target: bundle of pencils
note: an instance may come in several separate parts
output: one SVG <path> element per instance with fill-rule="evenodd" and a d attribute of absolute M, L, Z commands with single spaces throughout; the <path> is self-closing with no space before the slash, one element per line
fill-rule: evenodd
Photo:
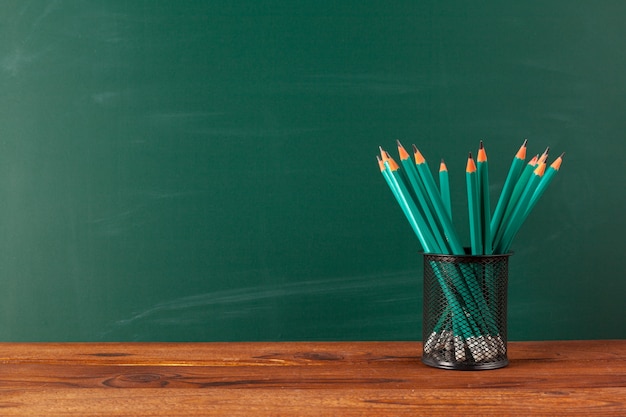
<path fill-rule="evenodd" d="M 507 254 L 514 237 L 559 170 L 562 162 L 563 153 L 547 167 L 549 147 L 541 156 L 537 155 L 524 166 L 526 156 L 527 140 L 521 145 L 513 160 L 494 211 L 491 213 L 488 162 L 485 148 L 481 140 L 476 160 L 469 154 L 466 167 L 466 176 L 470 232 L 471 255 Z M 408 220 L 424 251 L 430 253 L 461 255 L 466 254 L 453 225 L 447 164 L 441 159 L 439 173 L 439 187 L 435 182 L 426 160 L 417 147 L 413 144 L 413 159 L 399 141 L 397 141 L 400 165 L 382 147 L 377 158 L 380 170 Z"/>
<path fill-rule="evenodd" d="M 524 166 L 526 156 L 527 140 L 521 145 L 513 160 L 494 211 L 491 212 L 488 161 L 485 148 L 481 140 L 475 161 L 470 152 L 466 167 L 466 178 L 470 237 L 469 254 L 477 256 L 504 254 L 509 253 L 511 244 L 522 225 L 559 170 L 563 155 L 557 158 L 546 169 L 549 147 L 541 156 L 537 155 Z M 413 159 L 402 144 L 397 141 L 400 165 L 381 147 L 377 158 L 380 170 L 418 239 L 425 253 L 453 255 L 467 255 L 453 225 L 447 164 L 441 159 L 439 170 L 439 187 L 435 182 L 426 160 L 417 147 L 413 144 Z M 472 354 L 472 347 L 490 346 L 494 352 L 505 348 L 494 325 L 495 321 L 479 281 L 484 272 L 457 268 L 453 271 L 446 271 L 441 266 L 431 263 L 441 289 L 450 309 L 435 327 L 442 327 L 446 321 L 452 330 L 435 329 L 431 337 L 439 339 L 427 344 L 432 346 L 443 343 L 465 344 L 458 352 L 465 352 L 466 347 Z"/>

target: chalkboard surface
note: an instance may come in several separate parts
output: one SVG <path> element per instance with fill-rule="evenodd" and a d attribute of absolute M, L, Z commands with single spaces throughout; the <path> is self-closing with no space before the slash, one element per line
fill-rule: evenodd
<path fill-rule="evenodd" d="M 0 340 L 8 341 L 412 340 L 421 338 L 422 263 L 420 246 L 379 172 L 375 158 L 380 144 L 393 152 L 396 139 L 419 146 L 434 171 L 443 156 L 450 170 L 454 219 L 465 244 L 469 244 L 464 169 L 467 156 L 483 139 L 489 156 L 493 199 L 497 198 L 511 160 L 525 138 L 531 155 L 551 146 L 551 159 L 566 151 L 562 170 L 529 218 L 512 246 L 509 295 L 509 336 L 510 340 L 626 338 L 625 314 L 626 270 L 622 254 L 625 226 L 624 166 L 626 121 L 626 2 L 554 0 L 506 5 L 486 2 L 264 1 L 9 1 L 0 2 Z"/>

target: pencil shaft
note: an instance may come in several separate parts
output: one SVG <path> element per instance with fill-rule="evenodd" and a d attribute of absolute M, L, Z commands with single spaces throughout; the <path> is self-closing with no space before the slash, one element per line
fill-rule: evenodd
<path fill-rule="evenodd" d="M 538 168 L 532 175 L 517 203 L 509 219 L 508 224 L 503 225 L 504 232 L 498 247 L 498 253 L 506 253 L 509 249 L 513 239 L 519 230 L 526 217 L 525 214 L 533 194 L 537 188 L 543 176 L 543 171 Z"/>
<path fill-rule="evenodd" d="M 450 219 L 452 220 L 452 213 L 451 200 L 449 178 L 449 174 L 446 166 L 442 160 L 439 173 L 439 178 L 440 192 L 443 204 L 446 211 Z"/>
<path fill-rule="evenodd" d="M 422 247 L 423 251 L 427 253 L 431 250 L 430 244 L 422 232 L 418 227 L 412 213 L 411 214 L 398 190 L 392 177 L 393 177 L 389 170 L 383 170 L 382 174 L 399 205 L 417 237 Z"/>
<path fill-rule="evenodd" d="M 388 174 L 389 182 L 395 193 L 396 198 L 418 238 L 425 252 L 429 253 L 434 252 L 438 252 L 439 249 L 422 216 L 415 206 L 410 197 L 409 193 L 398 174 L 397 171 L 392 171 L 387 162 L 385 162 L 385 170 Z"/>
<path fill-rule="evenodd" d="M 491 220 L 490 190 L 489 189 L 489 174 L 487 158 L 481 142 L 481 148 L 479 151 L 477 167 L 478 179 L 479 208 L 481 235 L 482 253 L 486 255 L 492 254 Z"/>
<path fill-rule="evenodd" d="M 491 220 L 492 242 L 492 246 L 495 246 L 495 242 L 497 233 L 503 220 L 504 215 L 511 198 L 515 186 L 519 179 L 524 167 L 524 161 L 516 157 L 512 164 L 506 179 Z"/>
<path fill-rule="evenodd" d="M 445 234 L 445 238 L 452 254 L 460 255 L 464 254 L 463 248 L 457 236 L 451 220 L 444 207 L 439 191 L 438 191 L 431 173 L 425 160 L 423 160 L 416 164 L 417 170 L 421 177 L 429 197 L 433 203 L 436 214 L 443 229 Z"/>
<path fill-rule="evenodd" d="M 512 214 L 516 207 L 520 198 L 524 192 L 533 173 L 536 167 L 538 157 L 535 157 L 526 165 L 521 174 L 514 187 L 510 197 L 506 205 L 506 209 L 501 219 L 493 236 L 493 242 L 492 246 L 494 249 L 501 246 L 501 243 L 503 235 L 507 226 L 510 222 Z M 494 233 L 493 228 L 491 233 Z"/>
<path fill-rule="evenodd" d="M 421 207 L 432 235 L 437 244 L 438 250 L 442 253 L 449 253 L 446 243 L 440 230 L 441 227 L 433 215 L 433 208 L 427 196 L 427 193 L 414 165 L 411 160 L 406 158 L 401 160 L 401 163 L 404 168 L 416 199 Z"/>
<path fill-rule="evenodd" d="M 468 161 L 468 168 L 466 172 L 466 183 L 467 189 L 468 211 L 469 215 L 470 235 L 471 249 L 472 255 L 482 255 L 482 244 L 480 224 L 480 218 L 479 209 L 480 205 L 478 199 L 478 185 L 476 176 L 476 172 L 473 160 L 470 158 Z M 469 167 L 471 163 L 472 168 Z"/>
<path fill-rule="evenodd" d="M 527 216 L 537 203 L 559 170 L 553 167 L 549 167 L 540 182 L 533 194 L 531 198 L 526 211 L 525 216 Z"/>
<path fill-rule="evenodd" d="M 524 168 L 524 161 L 526 157 L 526 150 L 527 140 L 525 140 L 514 157 L 508 172 L 502 189 L 492 216 L 491 223 L 492 240 L 494 239 L 509 201 L 514 188 Z"/>
<path fill-rule="evenodd" d="M 509 232 L 509 236 L 505 238 L 502 250 L 508 252 L 512 243 L 513 239 L 529 215 L 532 210 L 539 200 L 555 176 L 558 172 L 558 168 L 549 167 L 532 193 L 532 194 L 522 212 L 518 214 L 516 229 Z"/>

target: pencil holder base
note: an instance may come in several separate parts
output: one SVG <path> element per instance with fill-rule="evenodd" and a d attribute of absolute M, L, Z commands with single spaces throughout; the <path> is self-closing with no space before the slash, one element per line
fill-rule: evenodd
<path fill-rule="evenodd" d="M 508 360 L 503 360 L 496 362 L 480 364 L 466 364 L 454 362 L 438 361 L 432 360 L 428 358 L 422 358 L 422 362 L 426 365 L 437 368 L 449 370 L 464 370 L 468 371 L 489 370 L 502 368 L 508 365 Z"/>
<path fill-rule="evenodd" d="M 501 368 L 508 365 L 507 348 L 507 307 L 508 261 L 510 254 L 485 256 L 424 254 L 423 352 L 422 361 L 426 365 L 443 369 L 458 370 L 485 370 Z"/>
<path fill-rule="evenodd" d="M 430 338 L 425 343 L 424 351 L 421 359 L 424 364 L 433 367 L 450 370 L 488 370 L 502 368 L 509 364 L 506 352 L 506 342 L 499 338 L 476 338 L 476 340 L 465 341 L 458 337 L 454 338 L 451 334 L 432 334 Z"/>

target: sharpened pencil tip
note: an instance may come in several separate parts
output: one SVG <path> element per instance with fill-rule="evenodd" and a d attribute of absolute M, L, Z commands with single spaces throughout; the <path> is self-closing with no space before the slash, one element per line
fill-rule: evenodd
<path fill-rule="evenodd" d="M 388 160 L 389 159 L 389 155 L 388 152 L 383 149 L 382 146 L 379 147 L 380 151 L 381 157 L 383 161 L 384 162 Z"/>
<path fill-rule="evenodd" d="M 398 151 L 400 156 L 400 158 L 401 160 L 405 160 L 410 158 L 410 156 L 399 140 L 397 140 Z"/>
<path fill-rule="evenodd" d="M 466 172 L 468 173 L 472 173 L 476 171 L 476 166 L 473 158 L 471 153 L 470 151 L 468 158 L 466 168 Z"/>
<path fill-rule="evenodd" d="M 383 160 L 378 156 L 376 156 L 377 162 L 379 166 L 381 172 L 385 170 L 385 168 Z"/>
<path fill-rule="evenodd" d="M 526 138 L 523 143 L 519 149 L 515 157 L 519 159 L 524 160 L 526 157 L 526 148 L 528 140 Z"/>
<path fill-rule="evenodd" d="M 425 163 L 425 159 L 417 147 L 413 144 L 413 145 L 415 164 L 419 165 Z"/>
<path fill-rule="evenodd" d="M 481 163 L 483 163 L 487 162 L 487 157 L 485 149 L 483 145 L 483 143 L 481 140 L 479 151 L 478 149 L 477 157 L 477 161 Z"/>
<path fill-rule="evenodd" d="M 554 160 L 550 167 L 556 170 L 559 170 L 561 165 L 563 156 L 564 156 L 565 152 L 563 152 L 559 157 Z"/>

